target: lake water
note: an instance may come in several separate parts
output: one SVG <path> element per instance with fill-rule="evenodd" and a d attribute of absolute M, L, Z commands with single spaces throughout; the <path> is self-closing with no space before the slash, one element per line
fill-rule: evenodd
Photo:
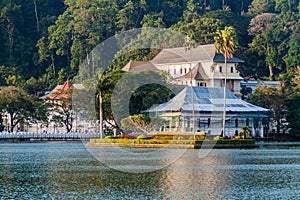
<path fill-rule="evenodd" d="M 48 142 L 50 143 L 0 143 L 0 199 L 136 199 L 270 199 L 300 199 L 300 147 L 273 147 L 254 149 L 219 149 L 211 150 L 204 158 L 199 157 L 199 150 L 190 149 L 180 152 L 180 156 L 171 162 L 161 164 L 158 157 L 133 159 L 130 162 L 119 152 L 106 148 L 108 156 L 104 162 L 96 156 L 97 160 L 82 143 Z M 131 173 L 130 169 L 140 169 L 138 159 L 141 159 L 147 169 L 154 169 L 143 173 Z M 135 153 L 136 151 L 150 153 L 157 150 L 151 149 L 127 149 L 121 151 Z M 117 170 L 115 166 L 121 166 L 123 162 L 125 166 L 123 171 Z M 110 165 L 115 160 L 115 165 L 112 169 Z M 175 148 L 174 153 L 179 155 Z"/>

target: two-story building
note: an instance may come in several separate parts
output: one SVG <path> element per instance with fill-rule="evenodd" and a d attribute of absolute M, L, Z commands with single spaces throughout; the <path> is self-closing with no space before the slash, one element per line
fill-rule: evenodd
<path fill-rule="evenodd" d="M 243 78 L 239 74 L 236 68 L 239 63 L 245 62 L 237 57 L 227 58 L 227 69 L 225 69 L 225 60 L 223 54 L 217 53 L 214 44 L 209 44 L 207 45 L 200 45 L 194 48 L 188 50 L 184 47 L 177 48 L 163 49 L 151 62 L 160 70 L 164 71 L 168 73 L 172 76 L 174 80 L 174 84 L 183 85 L 201 86 L 212 87 L 223 87 L 226 73 L 227 73 L 227 86 L 229 90 L 233 92 L 236 96 L 241 97 L 240 88 L 240 82 Z"/>

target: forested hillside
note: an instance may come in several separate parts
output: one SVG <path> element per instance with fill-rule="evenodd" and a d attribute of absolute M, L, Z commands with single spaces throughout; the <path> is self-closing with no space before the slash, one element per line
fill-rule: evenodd
<path fill-rule="evenodd" d="M 288 122 L 292 133 L 300 135 L 300 126 L 299 122 L 300 112 L 299 106 L 300 92 L 300 6 L 299 0 L 141 0 L 1 0 L 0 7 L 0 86 L 18 86 L 16 87 L 4 87 L 0 96 L 0 106 L 2 113 L 11 112 L 12 117 L 16 112 L 22 111 L 17 115 L 19 121 L 29 118 L 44 122 L 47 115 L 40 102 L 34 103 L 34 109 L 30 110 L 33 98 L 28 98 L 28 93 L 35 96 L 44 94 L 44 92 L 67 80 L 71 80 L 78 74 L 79 66 L 89 53 L 99 44 L 114 35 L 134 28 L 149 27 L 159 27 L 183 33 L 200 44 L 214 43 L 217 30 L 222 30 L 227 26 L 232 26 L 237 34 L 238 45 L 234 55 L 243 59 L 247 62 L 237 67 L 243 77 L 283 81 L 279 88 L 261 87 L 250 97 L 249 101 L 273 110 L 274 114 L 273 118 L 277 121 L 277 133 L 281 129 L 281 119 L 285 118 Z M 111 62 L 110 68 L 98 83 L 96 96 L 102 105 L 96 103 L 97 110 L 104 110 L 96 114 L 102 119 L 113 119 L 110 103 L 112 91 L 116 82 L 121 78 L 123 73 L 120 69 L 131 59 L 136 60 L 149 60 L 159 52 L 154 49 L 133 50 Z M 136 91 L 132 96 L 130 102 L 130 114 L 139 113 L 155 104 L 165 102 L 171 98 L 172 93 L 162 88 L 148 84 Z M 0 128 L 2 127 L 2 115 L 0 121 Z M 8 99 L 7 93 L 11 95 Z"/>
<path fill-rule="evenodd" d="M 215 31 L 229 25 L 234 27 L 238 35 L 239 48 L 235 54 L 247 61 L 239 69 L 242 75 L 251 77 L 260 78 L 278 79 L 280 73 L 293 73 L 300 62 L 299 55 L 300 44 L 299 40 L 300 34 L 300 24 L 299 15 L 300 5 L 297 0 L 237 0 L 233 1 L 223 0 L 112 0 L 21 0 L 2 0 L 0 4 L 1 14 L 0 13 L 1 32 L 0 39 L 1 43 L 0 58 L 0 85 L 14 85 L 23 84 L 27 79 L 27 85 L 37 84 L 42 89 L 52 86 L 76 75 L 79 64 L 92 49 L 103 40 L 121 31 L 129 30 L 136 27 L 165 27 L 185 33 L 201 44 L 212 43 Z"/>

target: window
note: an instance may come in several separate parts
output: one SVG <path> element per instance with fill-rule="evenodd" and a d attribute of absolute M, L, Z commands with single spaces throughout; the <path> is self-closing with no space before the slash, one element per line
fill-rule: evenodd
<path fill-rule="evenodd" d="M 183 72 L 182 68 L 180 68 L 180 74 L 184 73 Z"/>
<path fill-rule="evenodd" d="M 200 86 L 205 86 L 206 88 L 206 83 L 204 82 L 197 82 L 197 85 Z"/>
<path fill-rule="evenodd" d="M 234 73 L 234 67 L 231 67 L 231 73 Z"/>
<path fill-rule="evenodd" d="M 222 73 L 222 66 L 219 67 L 219 72 Z"/>
<path fill-rule="evenodd" d="M 184 73 L 186 74 L 187 73 L 187 69 L 185 67 L 184 69 Z"/>
<path fill-rule="evenodd" d="M 176 68 L 174 68 L 174 75 L 176 75 Z"/>
<path fill-rule="evenodd" d="M 249 126 L 249 119 L 247 117 L 246 122 L 246 126 L 250 127 Z"/>
<path fill-rule="evenodd" d="M 238 128 L 238 119 L 235 119 L 235 128 Z"/>
<path fill-rule="evenodd" d="M 234 80 L 231 80 L 231 85 L 230 83 L 231 87 L 232 88 L 230 88 L 233 93 L 234 89 Z"/>
<path fill-rule="evenodd" d="M 190 119 L 188 117 L 187 122 L 187 127 L 190 128 Z"/>

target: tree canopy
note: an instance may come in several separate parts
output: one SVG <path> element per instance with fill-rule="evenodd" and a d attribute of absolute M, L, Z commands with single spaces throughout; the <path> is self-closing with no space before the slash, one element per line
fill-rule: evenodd
<path fill-rule="evenodd" d="M 205 0 L 137 0 L 83 0 L 79 1 L 73 0 L 2 0 L 0 4 L 0 40 L 1 44 L 0 55 L 0 85 L 21 87 L 31 94 L 39 95 L 68 79 L 72 80 L 78 73 L 80 66 L 90 52 L 99 44 L 115 34 L 132 29 L 151 26 L 175 30 L 185 34 L 200 44 L 213 43 L 218 30 L 222 30 L 227 26 L 231 26 L 235 29 L 239 46 L 236 50 L 235 56 L 243 58 L 246 62 L 239 65 L 238 69 L 242 76 L 259 79 L 280 80 L 282 76 L 291 77 L 284 82 L 290 86 L 290 90 L 295 90 L 295 85 L 292 81 L 297 75 L 297 68 L 300 64 L 300 1 L 268 0 L 245 0 L 227 1 Z M 120 77 L 120 69 L 130 60 L 149 60 L 160 51 L 156 49 L 144 49 L 142 50 L 133 50 L 113 61 L 107 73 L 112 73 L 112 78 L 104 78 L 108 85 L 114 85 L 117 79 L 113 77 Z M 132 99 L 139 99 L 143 94 L 136 91 Z M 146 103 L 142 106 L 138 106 L 138 109 L 132 107 L 132 114 L 145 107 Z M 146 40 L 148 36 L 142 33 L 136 37 Z M 109 98 L 109 92 L 103 92 L 103 99 Z M 136 43 L 129 41 L 128 48 Z M 104 103 L 104 111 L 109 110 Z M 151 103 L 151 98 L 144 100 Z"/>

